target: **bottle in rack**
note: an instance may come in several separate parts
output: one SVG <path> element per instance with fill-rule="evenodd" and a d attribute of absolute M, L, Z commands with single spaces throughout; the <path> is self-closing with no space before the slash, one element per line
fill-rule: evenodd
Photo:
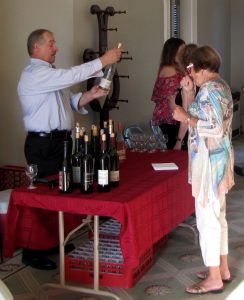
<path fill-rule="evenodd" d="M 97 174 L 99 162 L 100 148 L 100 142 L 98 134 L 98 129 L 96 125 L 93 125 L 91 131 L 91 153 L 93 160 L 93 174 L 95 178 L 97 178 Z"/>
<path fill-rule="evenodd" d="M 109 119 L 108 124 L 109 135 L 111 135 L 111 133 L 114 133 L 114 129 L 113 120 L 111 119 Z"/>
<path fill-rule="evenodd" d="M 110 183 L 111 187 L 115 187 L 119 186 L 120 179 L 119 164 L 119 157 L 116 149 L 115 140 L 115 134 L 112 132 L 110 135 L 110 145 L 109 149 L 110 163 Z"/>
<path fill-rule="evenodd" d="M 69 146 L 69 142 L 68 141 L 64 141 L 64 157 L 62 165 L 62 169 L 59 172 L 59 188 L 60 192 L 64 193 L 68 193 L 71 192 L 72 184 L 72 169 L 70 159 L 70 157 L 68 153 Z"/>
<path fill-rule="evenodd" d="M 104 134 L 102 134 L 101 139 L 101 152 L 99 160 L 98 173 L 98 191 L 101 192 L 109 192 L 110 190 L 110 174 L 109 176 L 110 168 L 110 158 L 106 148 L 106 135 Z"/>
<path fill-rule="evenodd" d="M 117 152 L 119 156 L 119 160 L 122 161 L 126 159 L 126 148 L 123 132 L 122 123 L 120 122 L 118 122 L 118 130 L 116 139 L 117 151 Z"/>
<path fill-rule="evenodd" d="M 79 188 L 80 184 L 80 170 L 82 157 L 82 153 L 80 147 L 80 128 L 78 123 L 77 122 L 75 129 L 75 147 L 74 152 L 71 157 L 72 173 L 72 175 L 73 187 L 78 188 Z"/>
<path fill-rule="evenodd" d="M 81 153 L 83 154 L 84 152 L 84 135 L 86 134 L 85 129 L 85 127 L 81 127 L 80 129 L 79 136 L 79 148 Z"/>
<path fill-rule="evenodd" d="M 109 133 L 108 122 L 106 121 L 103 122 L 103 127 L 104 133 L 106 136 L 106 145 L 108 151 L 109 148 L 109 140 L 110 138 Z"/>
<path fill-rule="evenodd" d="M 88 135 L 85 135 L 84 138 L 84 154 L 82 158 L 81 167 L 81 174 L 80 179 L 81 177 L 80 185 L 80 189 L 82 193 L 92 193 L 93 191 L 93 159 L 91 154 L 89 150 L 88 139 Z"/>
<path fill-rule="evenodd" d="M 114 74 L 115 74 L 116 66 L 115 62 L 114 64 L 109 65 L 105 67 L 104 72 L 104 74 L 99 84 L 99 87 L 105 90 L 110 90 Z M 118 43 L 118 46 L 116 47 L 120 48 L 122 47 L 122 43 Z"/>

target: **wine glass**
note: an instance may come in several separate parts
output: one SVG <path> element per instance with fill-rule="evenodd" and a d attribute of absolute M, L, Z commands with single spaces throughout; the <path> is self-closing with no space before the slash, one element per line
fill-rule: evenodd
<path fill-rule="evenodd" d="M 26 167 L 26 168 L 25 172 L 28 177 L 29 177 L 30 181 L 30 186 L 29 184 L 28 189 L 34 189 L 36 188 L 33 183 L 34 178 L 36 177 L 38 172 L 38 168 L 36 164 L 28 164 Z"/>

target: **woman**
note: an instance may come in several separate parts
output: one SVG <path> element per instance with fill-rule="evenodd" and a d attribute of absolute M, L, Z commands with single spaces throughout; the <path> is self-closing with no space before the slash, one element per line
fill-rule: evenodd
<path fill-rule="evenodd" d="M 208 46 L 198 47 L 192 54 L 191 59 L 192 67 L 191 72 L 191 76 L 185 76 L 181 82 L 183 97 L 188 99 L 191 103 L 186 112 L 182 107 L 178 106 L 174 109 L 173 116 L 175 120 L 188 124 L 189 132 L 188 144 L 189 158 L 189 181 L 192 185 L 192 192 L 195 199 L 196 220 L 200 238 L 200 246 L 204 263 L 209 270 L 197 273 L 197 277 L 203 279 L 199 283 L 187 288 L 186 291 L 193 294 L 218 293 L 223 291 L 223 282 L 230 282 L 232 279 L 228 264 L 228 229 L 225 216 L 226 212 L 226 206 L 225 195 L 234 184 L 233 173 L 233 150 L 231 142 L 231 136 L 232 132 L 231 125 L 233 113 L 233 103 L 230 89 L 224 80 L 220 77 L 219 72 L 221 61 L 219 54 L 212 48 Z M 195 99 L 195 88 L 194 83 L 200 88 Z"/>
<path fill-rule="evenodd" d="M 155 108 L 153 112 L 152 121 L 152 125 L 158 125 L 161 129 L 163 133 L 168 135 L 168 139 L 167 146 L 168 149 L 173 149 L 176 143 L 179 126 L 177 122 L 172 118 L 172 110 L 175 104 L 175 98 L 180 87 L 180 82 L 184 75 L 181 64 L 183 49 L 184 51 L 185 44 L 183 40 L 178 38 L 169 38 L 164 44 L 162 52 L 160 65 L 157 78 L 155 83 L 151 100 L 155 102 Z M 182 146 L 178 144 L 179 148 Z"/>
<path fill-rule="evenodd" d="M 179 129 L 178 130 L 176 141 L 174 148 L 176 150 L 187 150 L 187 144 L 188 136 L 187 132 L 188 128 L 187 124 L 180 122 L 182 123 L 176 122 L 179 124 L 177 124 Z M 188 74 L 187 66 L 188 66 L 190 62 L 190 58 L 193 51 L 197 49 L 197 45 L 193 43 L 190 43 L 185 46 L 182 57 L 182 69 L 185 75 Z M 178 105 L 183 106 L 186 111 L 187 107 L 187 101 L 182 102 L 182 98 L 181 91 L 180 89 L 178 93 L 176 96 L 175 100 L 175 104 Z M 175 107 L 175 105 L 173 105 L 173 110 Z M 197 93 L 198 89 L 198 87 L 196 91 Z"/>

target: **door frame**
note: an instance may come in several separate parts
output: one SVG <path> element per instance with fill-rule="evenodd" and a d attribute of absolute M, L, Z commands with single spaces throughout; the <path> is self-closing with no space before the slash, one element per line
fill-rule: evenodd
<path fill-rule="evenodd" d="M 180 35 L 183 40 L 187 43 L 197 43 L 197 0 L 181 0 L 180 7 Z M 165 42 L 169 37 L 170 39 L 170 26 L 171 22 L 170 17 L 170 0 L 164 0 L 163 4 L 164 16 L 164 28 L 163 26 L 164 34 L 164 38 Z"/>

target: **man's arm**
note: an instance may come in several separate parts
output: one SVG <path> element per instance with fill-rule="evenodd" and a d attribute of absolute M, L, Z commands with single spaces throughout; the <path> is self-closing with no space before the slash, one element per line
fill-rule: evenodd
<path fill-rule="evenodd" d="M 79 100 L 78 105 L 78 109 L 80 109 L 87 104 L 93 100 L 99 98 L 106 96 L 107 96 L 108 93 L 109 92 L 102 89 L 97 86 L 94 86 L 88 91 L 82 94 Z"/>

